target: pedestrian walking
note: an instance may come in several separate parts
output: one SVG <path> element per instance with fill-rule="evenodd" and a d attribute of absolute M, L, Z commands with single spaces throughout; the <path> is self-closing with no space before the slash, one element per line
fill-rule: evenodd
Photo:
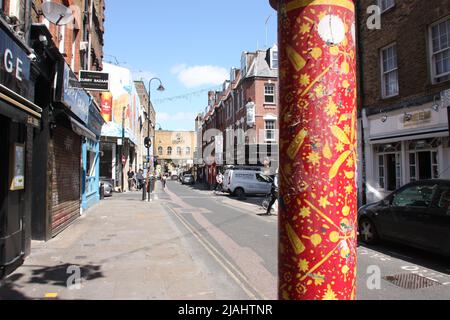
<path fill-rule="evenodd" d="M 271 215 L 272 208 L 275 203 L 278 199 L 279 195 L 278 174 L 278 169 L 273 180 L 271 188 L 271 198 L 270 202 L 268 206 L 266 215 L 269 216 Z"/>
<path fill-rule="evenodd" d="M 134 171 L 130 168 L 127 174 L 128 176 L 128 185 L 130 193 L 132 191 L 133 191 L 135 184 L 135 175 Z"/>
<path fill-rule="evenodd" d="M 163 187 L 163 189 L 165 189 L 167 181 L 167 176 L 168 175 L 164 174 L 161 179 Z"/>
<path fill-rule="evenodd" d="M 216 186 L 215 193 L 219 192 L 223 192 L 224 189 L 223 188 L 224 177 L 222 173 L 221 174 L 220 170 L 216 176 Z"/>
<path fill-rule="evenodd" d="M 145 179 L 143 174 L 143 170 L 141 168 L 138 173 L 136 175 L 137 184 L 137 188 L 138 190 L 142 190 L 142 189 L 144 185 L 144 179 Z"/>

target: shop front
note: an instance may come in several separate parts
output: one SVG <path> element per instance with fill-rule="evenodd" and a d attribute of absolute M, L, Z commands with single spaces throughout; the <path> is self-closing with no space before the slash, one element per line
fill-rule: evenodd
<path fill-rule="evenodd" d="M 366 181 L 366 193 L 368 203 L 380 200 L 399 188 L 411 182 L 420 180 L 439 179 L 450 179 L 450 161 L 449 126 L 446 108 L 438 108 L 431 103 L 416 107 L 395 111 L 388 113 L 364 117 L 365 155 Z"/>
<path fill-rule="evenodd" d="M 42 109 L 33 103 L 34 99 L 34 78 L 31 62 L 28 57 L 30 50 L 18 40 L 0 20 L 0 59 L 1 63 L 0 70 L 0 279 L 10 273 L 22 263 L 26 255 L 30 254 L 31 238 L 31 200 L 32 190 L 31 186 L 33 147 L 33 131 L 40 127 Z"/>

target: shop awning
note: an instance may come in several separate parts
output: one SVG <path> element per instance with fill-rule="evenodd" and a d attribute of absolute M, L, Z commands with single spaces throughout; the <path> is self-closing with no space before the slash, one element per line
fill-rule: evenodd
<path fill-rule="evenodd" d="M 4 102 L 13 107 L 19 111 L 26 114 L 27 117 L 22 117 L 27 119 L 26 121 L 27 123 L 37 127 L 39 126 L 41 117 L 42 109 L 30 101 L 24 98 L 18 94 L 4 86 L 5 85 L 0 84 L 0 99 Z"/>
<path fill-rule="evenodd" d="M 97 136 L 85 126 L 80 122 L 72 118 L 70 118 L 71 122 L 72 130 L 79 135 L 95 141 L 97 140 Z"/>

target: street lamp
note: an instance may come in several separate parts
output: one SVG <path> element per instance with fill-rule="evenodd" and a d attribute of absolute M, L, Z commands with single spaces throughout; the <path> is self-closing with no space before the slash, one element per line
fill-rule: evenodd
<path fill-rule="evenodd" d="M 149 184 L 148 201 L 150 202 L 152 201 L 151 197 L 152 189 L 152 182 L 150 178 L 150 170 L 153 165 L 150 166 L 150 149 L 152 146 L 152 142 L 151 142 L 147 145 L 147 149 L 148 171 L 147 175 Z M 162 81 L 158 78 L 153 78 L 149 80 L 148 90 L 149 102 L 149 108 L 150 110 L 151 100 L 151 84 L 154 80 L 159 81 L 159 86 L 157 89 L 157 91 L 161 92 L 165 91 L 165 87 L 163 86 Z M 150 115 L 150 111 L 149 109 L 148 116 L 148 130 L 147 141 L 152 141 L 150 140 L 151 122 Z"/>

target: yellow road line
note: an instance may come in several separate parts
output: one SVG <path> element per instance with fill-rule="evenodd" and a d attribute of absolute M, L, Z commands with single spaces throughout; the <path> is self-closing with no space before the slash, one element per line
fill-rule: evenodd
<path fill-rule="evenodd" d="M 169 207 L 165 206 L 168 209 L 176 216 L 179 220 L 194 236 L 199 242 L 208 252 L 224 269 L 233 279 L 245 292 L 252 300 L 258 300 L 258 298 L 247 288 L 249 288 L 258 294 L 262 300 L 268 300 L 268 298 L 253 286 L 242 272 L 241 272 L 225 257 L 207 240 L 185 219 L 179 214 Z M 239 276 L 244 281 L 241 281 L 238 277 Z M 224 264 L 226 263 L 228 267 Z M 231 270 L 233 268 L 234 272 Z"/>

